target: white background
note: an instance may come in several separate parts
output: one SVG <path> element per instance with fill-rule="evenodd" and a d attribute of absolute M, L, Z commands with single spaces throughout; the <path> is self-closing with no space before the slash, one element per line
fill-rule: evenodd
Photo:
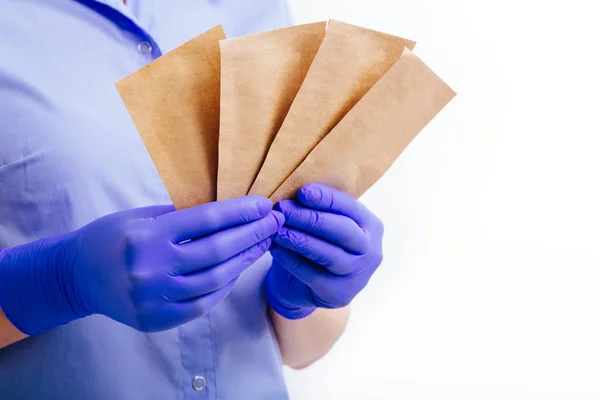
<path fill-rule="evenodd" d="M 600 10 L 597 1 L 477 0 L 335 0 L 291 0 L 297 23 L 333 18 L 418 40 L 415 52 L 458 92 L 458 96 L 412 143 L 386 176 L 362 200 L 386 221 L 385 262 L 355 303 L 348 331 L 329 355 L 305 371 L 286 371 L 292 399 L 545 399 L 600 399 L 600 56 Z"/>

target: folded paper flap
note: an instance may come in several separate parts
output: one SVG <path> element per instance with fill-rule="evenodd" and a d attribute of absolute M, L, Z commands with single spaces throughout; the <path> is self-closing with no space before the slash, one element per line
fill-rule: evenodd
<path fill-rule="evenodd" d="M 275 190 L 300 164 L 311 151 L 399 58 L 405 47 L 414 48 L 414 41 L 333 20 L 331 20 L 321 46 L 285 119 L 270 148 L 264 163 L 249 193 L 270 196 Z"/>
<path fill-rule="evenodd" d="M 169 80 L 169 75 L 163 75 L 163 70 L 183 70 L 191 65 L 190 55 L 203 56 L 206 44 L 210 43 L 214 44 L 226 38 L 222 25 L 217 25 L 209 30 L 187 41 L 176 48 L 165 54 L 122 79 L 115 84 L 117 89 L 127 87 L 127 91 L 131 87 L 136 87 L 145 88 L 147 82 L 139 81 L 146 78 L 150 73 L 157 84 L 161 80 Z"/>
<path fill-rule="evenodd" d="M 269 45 L 269 43 L 275 43 L 278 45 L 281 43 L 288 43 L 288 45 L 297 45 L 299 41 L 292 39 L 294 35 L 316 34 L 317 35 L 323 36 L 327 29 L 328 21 L 320 21 L 311 23 L 304 24 L 280 28 L 267 31 L 250 34 L 238 37 L 222 39 L 220 45 L 238 44 L 242 46 Z M 309 45 L 313 45 L 310 41 Z"/>
<path fill-rule="evenodd" d="M 268 149 L 275 135 L 279 129 L 324 37 L 326 29 L 326 22 L 320 22 L 279 29 L 262 33 L 221 41 L 221 109 L 217 198 L 220 200 L 245 195 L 248 191 L 264 160 Z"/>
<path fill-rule="evenodd" d="M 358 197 L 380 178 L 410 142 L 443 107 L 455 96 L 455 92 L 445 83 L 415 55 L 407 49 L 392 67 L 325 138 L 320 142 L 303 162 L 277 190 L 270 198 L 274 201 L 291 198 L 302 185 L 314 181 L 330 185 Z"/>
<path fill-rule="evenodd" d="M 299 67 L 307 70 L 313 59 L 325 33 L 326 22 L 322 22 L 291 27 L 220 41 L 222 60 L 222 75 L 227 79 L 222 79 L 222 91 L 235 91 L 240 95 L 253 97 L 236 98 L 230 99 L 222 106 L 228 106 L 235 101 L 237 105 L 260 102 L 269 104 L 274 102 L 275 107 L 286 106 L 285 113 L 296 93 L 284 89 L 289 86 L 291 90 L 298 85 L 299 78 L 303 79 L 305 74 L 298 71 Z M 224 113 L 222 121 L 227 121 L 228 118 L 246 118 L 267 124 L 273 130 L 277 131 L 281 123 L 275 124 L 273 119 L 283 120 L 285 114 L 276 113 L 264 122 L 259 120 L 260 116 L 251 114 L 246 106 L 233 111 L 231 116 Z"/>
<path fill-rule="evenodd" d="M 418 42 L 371 29 L 358 26 L 333 19 L 329 19 L 327 30 L 333 32 L 344 33 L 349 34 L 353 37 L 357 37 L 359 35 L 375 39 L 375 46 L 379 40 L 388 40 L 393 43 L 397 43 L 399 38 L 404 43 L 404 47 L 408 48 L 412 51 Z"/>
<path fill-rule="evenodd" d="M 178 209 L 213 201 L 216 196 L 217 153 L 218 139 L 220 62 L 219 40 L 226 38 L 222 27 L 218 26 L 178 47 L 118 82 L 116 86 L 169 193 L 173 202 Z"/>

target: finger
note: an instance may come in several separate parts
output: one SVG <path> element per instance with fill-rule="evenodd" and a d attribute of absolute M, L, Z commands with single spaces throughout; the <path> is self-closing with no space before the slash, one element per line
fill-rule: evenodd
<path fill-rule="evenodd" d="M 346 306 L 351 302 L 358 292 L 364 288 L 369 279 L 362 279 L 357 281 L 329 273 L 310 261 L 295 253 L 276 244 L 273 244 L 271 251 L 274 261 L 273 265 L 282 267 L 300 282 L 306 284 L 311 290 L 310 298 L 315 306 L 327 308 L 338 308 Z"/>
<path fill-rule="evenodd" d="M 309 207 L 319 210 L 347 216 L 357 222 L 361 227 L 366 228 L 370 227 L 374 224 L 380 223 L 377 217 L 369 211 L 367 207 L 350 195 L 342 191 L 320 184 L 312 183 L 304 186 L 300 189 L 297 195 L 298 200 L 303 204 Z"/>
<path fill-rule="evenodd" d="M 226 261 L 222 263 L 205 270 L 187 275 L 176 275 L 171 277 L 170 287 L 166 293 L 167 299 L 174 301 L 182 301 L 198 297 L 205 294 L 213 292 L 223 287 L 252 265 L 267 252 L 271 244 L 271 237 L 245 250 Z"/>
<path fill-rule="evenodd" d="M 179 243 L 188 240 L 205 236 L 224 229 L 258 220 L 267 215 L 272 209 L 271 201 L 261 196 L 252 195 L 223 201 L 209 203 L 199 206 L 173 212 L 157 217 L 157 221 L 174 242 Z"/>
<path fill-rule="evenodd" d="M 335 275 L 347 275 L 354 272 L 352 268 L 356 256 L 348 253 L 340 247 L 296 229 L 283 227 L 274 238 L 275 243 L 304 257 L 318 265 L 323 267 Z"/>
<path fill-rule="evenodd" d="M 331 273 L 302 256 L 274 242 L 269 250 L 274 261 L 280 266 L 286 270 L 292 275 L 312 289 L 318 289 L 323 286 L 327 286 L 333 283 L 338 276 Z"/>
<path fill-rule="evenodd" d="M 286 200 L 278 203 L 275 207 L 276 210 L 282 212 L 285 217 L 285 225 L 289 226 L 319 237 L 342 247 L 346 250 L 354 254 L 365 254 L 368 250 L 369 243 L 366 232 L 352 219 L 342 215 L 317 210 L 305 207 L 295 201 Z"/>
<path fill-rule="evenodd" d="M 284 222 L 284 216 L 280 212 L 272 211 L 269 215 L 259 220 L 218 232 L 204 238 L 180 245 L 175 249 L 175 260 L 173 268 L 176 274 L 188 274 L 212 266 L 219 264 L 275 234 Z"/>
<path fill-rule="evenodd" d="M 231 291 L 239 278 L 237 277 L 221 288 L 211 293 L 198 297 L 178 302 L 166 302 L 164 306 L 164 314 L 170 316 L 168 317 L 175 322 L 171 326 L 177 326 L 195 319 L 208 313 L 224 299 Z"/>

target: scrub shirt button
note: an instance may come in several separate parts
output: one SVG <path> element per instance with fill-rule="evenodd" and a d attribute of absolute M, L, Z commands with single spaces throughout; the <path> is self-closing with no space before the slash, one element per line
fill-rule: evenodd
<path fill-rule="evenodd" d="M 202 376 L 195 376 L 192 381 L 192 386 L 194 390 L 200 392 L 204 390 L 206 386 L 206 381 L 204 377 Z"/>
<path fill-rule="evenodd" d="M 152 45 L 150 42 L 146 41 L 142 41 L 138 43 L 138 52 L 145 55 L 151 53 L 152 51 Z"/>

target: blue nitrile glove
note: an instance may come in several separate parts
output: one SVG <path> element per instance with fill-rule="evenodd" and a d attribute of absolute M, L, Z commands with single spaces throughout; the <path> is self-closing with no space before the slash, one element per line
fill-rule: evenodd
<path fill-rule="evenodd" d="M 370 278 L 382 261 L 382 247 L 383 223 L 363 205 L 350 195 L 323 185 L 309 184 L 299 190 L 296 201 L 282 201 L 274 207 L 285 215 L 285 225 L 274 238 L 271 250 L 273 261 L 265 281 L 265 291 L 267 299 L 272 309 L 279 314 L 289 319 L 298 319 L 308 316 L 317 308 L 339 308 L 348 305 L 353 299 L 367 284 Z"/>
<path fill-rule="evenodd" d="M 141 331 L 150 332 L 170 329 L 207 313 L 229 293 L 240 274 L 267 251 L 271 243 L 271 237 L 283 223 L 283 214 L 271 210 L 273 206 L 268 199 L 257 196 L 249 196 L 230 200 L 212 203 L 175 212 L 172 206 L 154 206 L 116 213 L 99 219 L 76 231 L 3 251 L 0 255 L 0 306 L 10 321 L 22 332 L 32 335 L 91 314 L 102 314 Z"/>

